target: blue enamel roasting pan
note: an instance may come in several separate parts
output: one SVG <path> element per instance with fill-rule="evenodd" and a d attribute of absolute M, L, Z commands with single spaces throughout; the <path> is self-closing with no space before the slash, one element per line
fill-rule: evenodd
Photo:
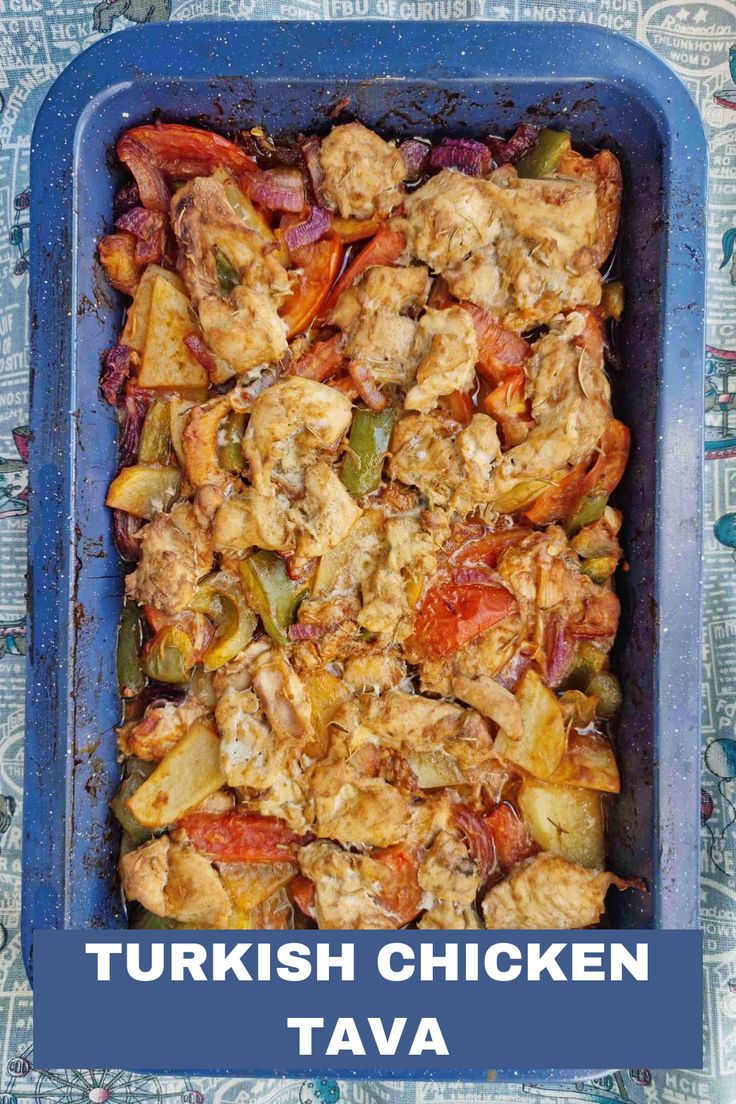
<path fill-rule="evenodd" d="M 30 556 L 30 648 L 27 707 L 23 944 L 30 975 L 34 929 L 115 927 L 125 924 L 116 877 L 117 829 L 107 807 L 119 777 L 113 726 L 120 720 L 113 655 L 122 594 L 122 572 L 103 499 L 117 464 L 116 418 L 97 390 L 101 353 L 116 340 L 123 304 L 106 283 L 95 258 L 96 243 L 111 221 L 112 200 L 119 182 L 112 152 L 120 132 L 153 116 L 199 123 L 222 131 L 260 124 L 275 133 L 309 129 L 343 95 L 359 118 L 389 136 L 507 133 L 523 120 L 569 129 L 577 143 L 614 148 L 624 166 L 625 206 L 617 262 L 627 288 L 627 306 L 617 337 L 622 366 L 613 379 L 617 414 L 633 429 L 632 458 L 618 498 L 625 511 L 624 545 L 630 569 L 617 580 L 624 611 L 614 661 L 626 693 L 617 733 L 624 792 L 608 806 L 609 868 L 648 879 L 651 894 L 618 894 L 611 904 L 610 923 L 623 928 L 687 928 L 697 925 L 698 889 L 702 396 L 707 145 L 698 113 L 681 82 L 657 56 L 625 37 L 585 26 L 499 23 L 199 22 L 144 25 L 109 36 L 78 56 L 57 80 L 40 110 L 32 141 L 32 414 Z M 579 1078 L 586 1071 L 524 1071 L 524 1077 Z"/>

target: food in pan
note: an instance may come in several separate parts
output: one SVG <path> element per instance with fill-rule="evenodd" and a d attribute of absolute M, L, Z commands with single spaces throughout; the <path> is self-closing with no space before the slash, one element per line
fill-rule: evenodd
<path fill-rule="evenodd" d="M 606 323 L 623 309 L 623 288 L 602 275 L 616 239 L 621 201 L 621 170 L 613 153 L 580 154 L 565 133 L 523 125 L 509 138 L 388 141 L 356 120 L 317 135 L 277 144 L 258 128 L 229 141 L 210 131 L 166 123 L 134 127 L 118 141 L 118 157 L 131 175 L 117 195 L 115 229 L 99 243 L 99 258 L 112 284 L 130 298 L 119 343 L 106 354 L 101 390 L 120 415 L 120 467 L 107 492 L 118 546 L 128 568 L 116 660 L 125 716 L 118 732 L 124 779 L 111 806 L 123 829 L 120 875 L 133 926 L 240 928 L 576 928 L 598 923 L 608 889 L 639 886 L 605 871 L 604 799 L 621 787 L 609 726 L 622 700 L 609 660 L 620 613 L 612 578 L 621 559 L 621 512 L 608 502 L 627 465 L 629 432 L 613 413 L 606 369 Z"/>

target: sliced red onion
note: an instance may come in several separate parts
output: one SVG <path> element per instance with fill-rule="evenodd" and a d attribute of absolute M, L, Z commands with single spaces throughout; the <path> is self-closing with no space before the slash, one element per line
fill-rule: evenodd
<path fill-rule="evenodd" d="M 302 143 L 301 150 L 307 169 L 315 196 L 319 200 L 321 196 L 321 191 L 324 180 L 324 173 L 322 169 L 320 158 L 321 141 L 318 136 L 314 135 L 308 138 Z"/>
<path fill-rule="evenodd" d="M 298 623 L 289 626 L 288 631 L 289 638 L 293 641 L 301 641 L 319 638 L 325 635 L 328 626 L 313 624 L 304 624 Z"/>
<path fill-rule="evenodd" d="M 455 807 L 454 814 L 455 823 L 464 836 L 469 851 L 477 865 L 481 883 L 486 881 L 495 864 L 495 846 L 492 834 L 481 816 L 468 806 L 460 805 Z"/>
<path fill-rule="evenodd" d="M 287 228 L 284 232 L 284 240 L 288 250 L 292 253 L 300 247 L 317 241 L 328 232 L 331 224 L 331 213 L 325 208 L 316 206 L 311 208 L 308 218 L 303 222 L 295 226 Z"/>
<path fill-rule="evenodd" d="M 211 377 L 216 373 L 217 369 L 216 361 L 213 355 L 201 337 L 195 334 L 191 334 L 183 339 L 184 343 L 194 357 Z"/>
<path fill-rule="evenodd" d="M 407 139 L 400 144 L 399 150 L 406 165 L 408 182 L 414 182 L 420 178 L 426 170 L 432 150 L 431 145 L 419 139 Z"/>
<path fill-rule="evenodd" d="M 306 206 L 304 183 L 304 177 L 298 169 L 284 167 L 250 174 L 242 178 L 241 183 L 247 188 L 250 198 L 255 202 L 270 210 L 276 210 L 290 212 L 301 212 Z"/>
<path fill-rule="evenodd" d="M 118 144 L 117 150 L 119 159 L 125 164 L 135 179 L 139 192 L 141 204 L 147 209 L 168 213 L 171 195 L 161 170 L 152 155 L 142 143 L 126 134 Z"/>
<path fill-rule="evenodd" d="M 491 158 L 490 151 L 483 143 L 470 139 L 461 139 L 445 138 L 432 151 L 430 158 L 430 167 L 434 169 L 452 168 L 471 176 L 479 177 L 488 168 Z"/>
<path fill-rule="evenodd" d="M 536 145 L 538 138 L 538 128 L 530 124 L 523 123 L 519 125 L 513 135 L 507 140 L 496 138 L 489 138 L 488 143 L 493 161 L 499 166 L 506 164 L 516 164 L 522 156 Z"/>
<path fill-rule="evenodd" d="M 152 680 L 137 696 L 137 701 L 144 710 L 159 708 L 171 703 L 177 705 L 182 703 L 188 694 L 185 687 L 177 685 L 162 683 Z"/>
<path fill-rule="evenodd" d="M 153 397 L 140 391 L 125 397 L 123 422 L 119 440 L 120 467 L 127 467 L 136 463 L 138 459 L 138 452 L 143 424 L 147 412 Z"/>
<path fill-rule="evenodd" d="M 137 518 L 119 509 L 113 509 L 113 533 L 116 545 L 122 559 L 129 562 L 135 562 L 139 559 L 140 551 L 140 546 L 137 535 L 145 523 L 142 519 Z"/>
<path fill-rule="evenodd" d="M 167 215 L 157 210 L 149 210 L 144 207 L 138 206 L 127 211 L 116 220 L 115 225 L 116 229 L 131 232 L 136 239 L 135 259 L 142 264 L 161 263 L 165 254 L 168 219 Z"/>
<path fill-rule="evenodd" d="M 116 215 L 121 215 L 130 209 L 141 205 L 140 195 L 137 184 L 132 182 L 120 188 L 114 200 L 113 209 Z"/>
<path fill-rule="evenodd" d="M 575 650 L 575 643 L 568 637 L 563 624 L 556 618 L 548 627 L 545 633 L 545 648 L 547 659 L 547 679 L 550 686 L 555 687 L 561 683 L 568 673 L 574 660 Z"/>
<path fill-rule="evenodd" d="M 122 394 L 124 386 L 131 374 L 131 349 L 125 345 L 118 344 L 106 352 L 104 361 L 104 365 L 100 380 L 100 387 L 104 397 L 110 405 L 116 405 Z"/>

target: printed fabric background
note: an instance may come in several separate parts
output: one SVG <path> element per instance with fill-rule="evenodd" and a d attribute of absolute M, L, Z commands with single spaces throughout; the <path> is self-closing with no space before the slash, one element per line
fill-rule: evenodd
<path fill-rule="evenodd" d="M 732 1104 L 736 1099 L 736 668 L 736 3 L 723 0 L 519 0 L 493 4 L 490 0 L 99 0 L 0 0 L 0 1104 L 32 1101 L 53 1104 L 249 1104 L 462 1104 L 491 1099 L 499 1104 L 580 1101 L 644 1104 Z M 207 18 L 301 18 L 502 19 L 587 22 L 624 32 L 656 49 L 683 77 L 702 112 L 710 141 L 709 303 L 705 389 L 706 463 L 704 683 L 703 687 L 702 918 L 705 934 L 705 1067 L 703 1071 L 626 1070 L 595 1082 L 562 1086 L 477 1086 L 316 1081 L 292 1082 L 142 1077 L 117 1071 L 37 1070 L 32 1058 L 32 1000 L 21 961 L 19 933 L 22 791 L 28 416 L 27 303 L 29 211 L 28 164 L 31 130 L 37 109 L 54 79 L 74 56 L 100 36 L 137 22 Z"/>

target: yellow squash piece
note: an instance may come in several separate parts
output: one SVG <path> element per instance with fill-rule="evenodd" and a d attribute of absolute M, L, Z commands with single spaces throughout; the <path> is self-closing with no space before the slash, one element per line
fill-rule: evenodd
<path fill-rule="evenodd" d="M 181 477 L 178 469 L 168 466 L 138 464 L 127 468 L 123 468 L 110 485 L 105 503 L 110 508 L 122 510 L 138 518 L 151 519 L 155 514 L 167 510 L 178 494 Z"/>
<path fill-rule="evenodd" d="M 521 510 L 528 508 L 542 492 L 546 490 L 552 485 L 552 481 L 536 480 L 527 480 L 517 484 L 501 495 L 492 504 L 493 508 L 500 513 L 507 514 L 516 513 Z"/>
<path fill-rule="evenodd" d="M 145 268 L 135 294 L 134 299 L 127 312 L 125 325 L 120 338 L 120 343 L 126 345 L 140 354 L 143 350 L 148 328 L 154 285 L 157 277 L 167 281 L 184 295 L 185 289 L 182 279 L 174 273 L 157 265 L 151 264 Z"/>
<path fill-rule="evenodd" d="M 184 343 L 186 337 L 200 334 L 191 313 L 189 298 L 167 279 L 158 275 L 153 285 L 148 323 L 137 382 L 143 388 L 169 389 L 206 387 L 209 381 L 206 371 L 194 357 Z"/>
<path fill-rule="evenodd" d="M 220 863 L 218 867 L 220 877 L 231 900 L 238 913 L 246 916 L 289 882 L 294 876 L 295 869 L 292 863 Z"/>
<path fill-rule="evenodd" d="M 567 737 L 562 709 L 556 695 L 544 683 L 539 675 L 533 670 L 527 670 L 515 695 L 521 711 L 523 732 L 520 739 L 514 739 L 504 730 L 499 731 L 494 746 L 494 752 L 500 758 L 515 764 L 539 779 L 548 779 L 558 767 L 566 751 Z"/>
<path fill-rule="evenodd" d="M 140 824 L 148 828 L 163 828 L 179 819 L 226 783 L 220 764 L 220 740 L 214 728 L 198 720 L 189 729 L 187 733 L 167 754 L 152 773 L 127 802 L 128 809 Z"/>
<path fill-rule="evenodd" d="M 201 582 L 191 603 L 191 609 L 207 615 L 216 627 L 214 637 L 203 657 L 203 664 L 206 670 L 213 671 L 233 659 L 250 643 L 257 624 L 257 616 L 248 605 L 236 579 L 222 572 L 212 574 Z"/>
<path fill-rule="evenodd" d="M 565 786 L 557 786 L 526 779 L 519 790 L 518 805 L 525 825 L 532 838 L 543 850 L 557 852 L 567 859 L 589 868 L 603 869 L 605 856 L 604 832 L 601 795 L 593 791 Z"/>

